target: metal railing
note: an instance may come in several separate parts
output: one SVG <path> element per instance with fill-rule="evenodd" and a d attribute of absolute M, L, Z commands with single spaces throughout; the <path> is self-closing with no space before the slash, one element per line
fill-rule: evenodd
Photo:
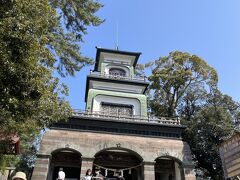
<path fill-rule="evenodd" d="M 147 81 L 147 77 L 145 76 L 122 76 L 118 74 L 109 74 L 103 73 L 96 71 L 90 71 L 90 75 L 98 77 L 102 77 L 112 79 L 125 80 L 140 81 L 145 82 Z"/>
<path fill-rule="evenodd" d="M 174 125 L 181 125 L 180 120 L 178 117 L 172 117 L 174 118 L 166 117 L 157 117 L 153 115 L 144 116 L 136 115 L 127 115 L 112 113 L 108 113 L 101 111 L 88 111 L 74 110 L 73 116 L 80 117 L 85 117 L 102 119 L 111 120 L 116 120 L 130 122 L 134 122 L 153 123 L 159 124 Z"/>

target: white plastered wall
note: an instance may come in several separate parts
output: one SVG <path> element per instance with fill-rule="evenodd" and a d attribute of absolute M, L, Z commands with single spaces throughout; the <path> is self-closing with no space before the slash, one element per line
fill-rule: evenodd
<path fill-rule="evenodd" d="M 141 115 L 141 109 L 139 100 L 137 99 L 130 98 L 118 97 L 103 95 L 97 95 L 93 100 L 93 109 L 91 110 L 98 112 L 101 110 L 101 103 L 103 102 L 112 103 L 128 105 L 132 105 L 133 107 L 133 115 Z"/>

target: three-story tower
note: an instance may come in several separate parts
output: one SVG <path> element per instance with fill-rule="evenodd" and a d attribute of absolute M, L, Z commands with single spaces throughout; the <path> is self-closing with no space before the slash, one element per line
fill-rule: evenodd
<path fill-rule="evenodd" d="M 100 48 L 97 48 L 96 62 L 94 69 L 87 78 L 86 93 L 86 109 L 88 112 L 104 114 L 107 115 L 137 117 L 147 117 L 147 105 L 145 93 L 148 85 L 146 81 L 145 77 L 137 77 L 135 74 L 135 67 L 138 59 L 141 53 L 119 51 Z"/>
<path fill-rule="evenodd" d="M 100 48 L 97 47 L 96 60 L 94 68 L 87 77 L 85 101 L 86 101 L 86 107 L 85 111 L 75 111 L 73 115 L 67 122 L 61 121 L 53 125 L 49 131 L 44 135 L 34 171 L 32 179 L 46 179 L 51 180 L 56 179 L 59 168 L 63 168 L 67 178 L 72 179 L 79 179 L 83 177 L 87 169 L 93 169 L 100 168 L 103 175 L 109 179 L 114 180 L 119 174 L 127 180 L 194 180 L 195 176 L 190 149 L 187 143 L 182 141 L 181 134 L 185 127 L 181 125 L 180 120 L 176 118 L 155 117 L 147 113 L 147 99 L 145 94 L 148 84 L 145 77 L 140 77 L 135 75 L 135 68 L 139 57 L 141 53 L 135 52 L 130 52 Z"/>

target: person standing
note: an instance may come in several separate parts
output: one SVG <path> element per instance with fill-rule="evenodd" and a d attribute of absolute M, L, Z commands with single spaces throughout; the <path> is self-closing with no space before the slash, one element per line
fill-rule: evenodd
<path fill-rule="evenodd" d="M 60 168 L 58 173 L 58 177 L 57 180 L 65 180 L 65 171 L 64 173 L 63 168 Z"/>
<path fill-rule="evenodd" d="M 96 168 L 95 171 L 95 175 L 91 178 L 94 180 L 105 180 L 106 179 L 101 173 L 99 168 Z"/>
<path fill-rule="evenodd" d="M 117 180 L 125 180 L 125 178 L 123 177 L 121 172 L 119 171 L 116 172 Z"/>
<path fill-rule="evenodd" d="M 91 169 L 88 169 L 84 178 L 82 179 L 85 180 L 91 180 L 92 178 L 92 173 Z"/>
<path fill-rule="evenodd" d="M 17 172 L 16 175 L 11 179 L 14 180 L 27 180 L 26 175 L 24 172 Z"/>

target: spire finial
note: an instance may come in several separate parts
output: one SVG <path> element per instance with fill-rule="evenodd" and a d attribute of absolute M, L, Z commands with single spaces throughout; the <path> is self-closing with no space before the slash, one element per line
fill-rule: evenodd
<path fill-rule="evenodd" d="M 119 50 L 119 46 L 118 35 L 118 20 L 116 23 L 116 48 L 115 46 L 116 50 Z"/>

